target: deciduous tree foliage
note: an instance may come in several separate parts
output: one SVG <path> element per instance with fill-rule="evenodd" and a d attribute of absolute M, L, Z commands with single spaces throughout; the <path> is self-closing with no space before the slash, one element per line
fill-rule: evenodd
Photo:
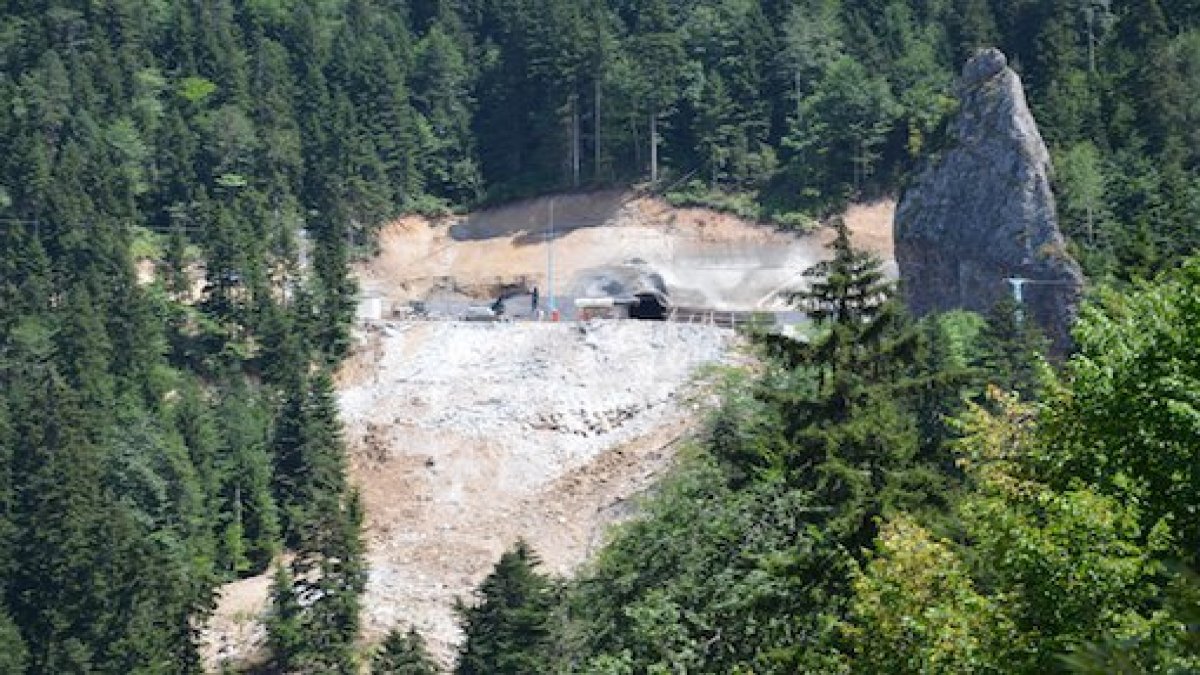
<path fill-rule="evenodd" d="M 1197 386 L 1200 382 L 1200 358 L 1196 349 L 1196 327 L 1200 317 L 1200 264 L 1194 259 L 1154 284 L 1143 284 L 1129 293 L 1106 292 L 1084 311 L 1084 319 L 1076 333 L 1080 352 L 1070 361 L 1064 385 L 1046 407 L 1046 424 L 1054 445 L 1041 456 L 1048 476 L 1061 485 L 1080 477 L 1110 495 L 1139 504 L 1141 530 L 1146 533 L 1160 524 L 1172 530 L 1181 562 L 1194 569 L 1200 562 L 1200 521 L 1189 504 L 1200 479 L 1193 451 L 1197 440 Z"/>

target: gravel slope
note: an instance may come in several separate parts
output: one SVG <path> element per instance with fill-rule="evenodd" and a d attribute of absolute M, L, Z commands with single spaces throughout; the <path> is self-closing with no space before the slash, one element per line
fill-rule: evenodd
<path fill-rule="evenodd" d="M 626 501 L 649 486 L 672 458 L 668 446 L 686 430 L 692 407 L 685 396 L 702 366 L 728 359 L 736 339 L 730 331 L 700 326 L 631 321 L 589 324 L 416 322 L 386 325 L 365 337 L 351 380 L 342 384 L 341 407 L 354 457 L 354 474 L 367 506 L 371 577 L 366 599 L 368 633 L 378 635 L 394 625 L 416 625 L 443 659 L 449 656 L 460 635 L 451 608 L 456 597 L 467 599 L 501 553 L 519 537 L 525 537 L 544 558 L 548 571 L 569 574 L 598 542 L 604 526 L 627 511 Z"/>

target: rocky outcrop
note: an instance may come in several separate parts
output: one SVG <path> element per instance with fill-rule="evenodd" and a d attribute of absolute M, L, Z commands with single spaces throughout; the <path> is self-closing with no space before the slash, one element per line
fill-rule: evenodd
<path fill-rule="evenodd" d="M 1008 67 L 1004 54 L 991 48 L 977 54 L 965 66 L 957 89 L 961 107 L 952 128 L 950 144 L 916 179 L 904 193 L 895 218 L 895 252 L 905 296 L 911 310 L 917 315 L 959 308 L 985 312 L 1018 285 L 1024 313 L 1039 324 L 1060 352 L 1069 346 L 1069 332 L 1084 279 L 1077 263 L 1068 255 L 1057 221 L 1054 198 L 1050 187 L 1051 159 L 1024 97 L 1020 77 Z"/>

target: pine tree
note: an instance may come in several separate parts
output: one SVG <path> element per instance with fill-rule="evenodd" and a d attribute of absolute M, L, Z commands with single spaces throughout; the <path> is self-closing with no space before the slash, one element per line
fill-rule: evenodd
<path fill-rule="evenodd" d="M 13 430 L 9 417 L 7 399 L 0 394 L 0 598 L 5 597 L 5 583 L 10 579 L 15 561 L 11 557 L 15 528 L 13 520 L 16 493 L 13 470 L 14 466 L 14 453 L 16 446 Z M 4 606 L 0 602 L 0 610 Z"/>
<path fill-rule="evenodd" d="M 0 673 L 7 675 L 20 675 L 27 672 L 28 656 L 28 650 L 16 625 L 5 611 L 0 611 Z"/>
<path fill-rule="evenodd" d="M 274 440 L 275 469 L 274 474 L 276 499 L 284 517 L 284 529 L 289 544 L 298 548 L 320 550 L 324 538 L 335 529 L 329 523 L 336 523 L 341 501 L 346 490 L 344 450 L 331 377 L 328 372 L 321 372 L 312 377 L 294 382 L 286 395 L 285 404 L 280 414 Z"/>
<path fill-rule="evenodd" d="M 470 204 L 481 196 L 481 178 L 474 158 L 475 144 L 471 132 L 471 110 L 468 94 L 471 76 L 461 40 L 457 40 L 439 23 L 435 23 L 417 46 L 410 78 L 414 106 L 422 117 L 422 171 L 430 193 L 460 204 Z"/>
<path fill-rule="evenodd" d="M 793 303 L 804 309 L 817 325 L 860 326 L 878 317 L 884 302 L 891 297 L 893 290 L 890 284 L 884 282 L 881 260 L 877 256 L 853 247 L 848 226 L 842 218 L 835 218 L 832 224 L 835 236 L 826 248 L 833 253 L 833 259 L 818 263 L 804 271 L 804 276 L 812 280 L 808 289 L 792 294 Z"/>
<path fill-rule="evenodd" d="M 885 331 L 897 318 L 893 284 L 885 281 L 881 262 L 876 256 L 855 248 L 844 220 L 837 218 L 833 224 L 835 237 L 826 247 L 834 254 L 832 259 L 818 263 L 803 272 L 810 281 L 808 288 L 791 294 L 792 303 L 804 310 L 823 334 L 817 336 L 809 347 L 810 362 L 817 366 L 820 386 L 827 391 L 841 387 L 842 380 L 868 374 L 860 370 L 868 365 L 879 366 L 878 354 L 871 352 L 885 339 Z"/>
<path fill-rule="evenodd" d="M 277 668 L 289 672 L 322 673 L 354 673 L 358 671 L 355 645 L 359 632 L 360 596 L 366 585 L 366 571 L 361 538 L 362 510 L 358 494 L 352 494 L 322 522 L 319 548 L 310 547 L 314 542 L 306 541 L 290 563 L 277 568 L 272 588 L 272 614 L 267 623 L 269 642 Z"/>
<path fill-rule="evenodd" d="M 307 647 L 304 634 L 302 598 L 297 595 L 294 578 L 287 566 L 281 565 L 276 568 L 272 579 L 271 592 L 271 609 L 266 620 L 268 643 L 275 667 L 281 672 L 302 672 L 307 665 Z"/>
<path fill-rule="evenodd" d="M 365 587 L 367 577 L 361 536 L 362 506 L 358 493 L 352 493 L 323 526 L 329 532 L 320 551 L 298 553 L 294 565 L 298 573 L 309 579 L 314 570 L 318 573 L 317 581 L 309 586 L 308 594 L 315 599 L 307 610 L 306 641 L 314 651 L 314 660 L 323 672 L 354 673 L 358 671 L 355 646 L 359 631 L 361 606 L 360 597 Z"/>
<path fill-rule="evenodd" d="M 1034 323 L 1023 317 L 1023 310 L 1012 298 L 1004 297 L 987 313 L 985 326 L 980 334 L 980 352 L 979 365 L 984 371 L 988 381 L 1006 391 L 1019 393 L 1024 400 L 1033 400 L 1037 398 L 1041 385 L 1038 370 L 1038 359 L 1047 351 L 1047 342 Z"/>
<path fill-rule="evenodd" d="M 389 632 L 372 661 L 371 668 L 372 675 L 437 675 L 438 671 L 436 664 L 428 653 L 423 638 L 411 627 L 407 633 L 395 628 Z"/>
<path fill-rule="evenodd" d="M 222 569 L 233 572 L 260 573 L 268 567 L 280 547 L 280 527 L 278 510 L 271 489 L 271 462 L 267 440 L 269 419 L 262 407 L 260 395 L 236 379 L 225 391 L 217 413 L 224 422 L 221 437 L 221 457 L 217 469 L 218 481 L 216 498 L 220 506 L 221 539 L 225 542 L 225 554 L 221 557 Z"/>
<path fill-rule="evenodd" d="M 650 0 L 638 13 L 636 26 L 629 48 L 639 69 L 638 106 L 648 120 L 647 131 L 650 181 L 659 180 L 659 161 L 660 125 L 662 116 L 670 112 L 677 101 L 681 74 L 685 62 L 681 37 L 675 28 L 668 3 L 663 0 Z"/>
<path fill-rule="evenodd" d="M 344 452 L 331 378 L 324 370 L 309 378 L 294 381 L 276 431 L 276 492 L 283 512 L 287 542 L 295 552 L 287 572 L 277 572 L 276 621 L 269 630 L 279 630 L 279 636 L 273 639 L 276 659 L 304 672 L 356 672 L 355 644 L 359 629 L 360 597 L 367 580 L 362 539 L 362 506 L 358 495 L 347 490 Z"/>
<path fill-rule="evenodd" d="M 91 669 L 99 646 L 94 643 L 96 634 L 104 631 L 109 614 L 102 610 L 109 583 L 101 578 L 106 566 L 97 559 L 109 547 L 103 539 L 102 519 L 106 515 L 99 492 L 97 448 L 82 437 L 78 403 L 59 379 L 17 381 L 14 409 L 22 421 L 14 466 L 15 479 L 21 487 L 13 516 L 19 532 L 12 555 L 18 562 L 7 589 L 13 619 L 29 639 L 30 667 L 39 672 L 79 672 Z M 81 630 L 79 624 L 87 618 L 93 624 L 91 630 Z"/>
<path fill-rule="evenodd" d="M 527 543 L 520 539 L 512 549 L 503 554 L 496 566 L 477 591 L 478 603 L 472 606 L 459 606 L 465 637 L 456 671 L 461 675 L 513 675 L 545 671 L 546 664 L 544 652 L 550 635 L 550 612 L 552 597 L 550 582 L 536 570 L 539 560 Z"/>
<path fill-rule="evenodd" d="M 966 355 L 957 350 L 948 325 L 952 320 L 943 315 L 932 315 L 919 323 L 920 341 L 914 364 L 913 382 L 913 410 L 920 436 L 921 458 L 938 466 L 947 474 L 956 474 L 953 455 L 945 449 L 946 442 L 953 437 L 952 418 L 963 409 L 965 393 L 971 386 L 977 386 L 979 373 L 967 363 Z M 953 321 L 961 327 L 967 320 L 955 315 Z"/>

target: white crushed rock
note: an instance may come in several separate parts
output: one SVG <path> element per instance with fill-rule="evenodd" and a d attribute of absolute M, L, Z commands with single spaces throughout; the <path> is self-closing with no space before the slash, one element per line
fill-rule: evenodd
<path fill-rule="evenodd" d="M 572 325 L 524 324 L 390 323 L 365 334 L 358 352 L 342 366 L 339 382 L 354 477 L 365 495 L 371 575 L 364 618 L 369 641 L 396 625 L 418 627 L 444 663 L 448 664 L 460 634 L 451 608 L 455 597 L 466 598 L 516 536 L 527 537 L 554 573 L 571 573 L 602 541 L 605 525 L 632 512 L 631 500 L 653 483 L 672 460 L 672 444 L 697 418 L 686 398 L 688 383 L 703 363 L 729 358 L 734 339 L 730 332 L 703 326 L 630 322 L 591 325 L 582 332 Z M 768 307 L 799 278 L 799 272 L 823 255 L 829 231 L 800 239 L 704 209 L 674 209 L 659 200 L 613 191 L 555 197 L 557 237 L 554 252 L 561 293 L 570 293 L 571 279 L 638 258 L 662 274 L 677 303 L 741 309 Z M 383 229 L 380 255 L 355 269 L 361 286 L 386 298 L 385 312 L 443 288 L 481 291 L 520 278 L 545 290 L 547 253 L 542 236 L 550 201 L 544 197 L 442 223 L 410 216 Z M 254 618 L 264 610 L 268 577 L 228 585 L 206 633 L 206 663 L 214 670 L 220 656 L 235 660 L 254 653 L 263 633 Z M 893 200 L 852 207 L 844 216 L 859 244 L 891 261 Z"/>
<path fill-rule="evenodd" d="M 604 526 L 628 512 L 627 501 L 649 486 L 673 458 L 669 445 L 683 433 L 692 415 L 685 394 L 702 365 L 728 359 L 736 339 L 731 331 L 706 326 L 628 321 L 585 324 L 417 322 L 384 326 L 355 357 L 355 382 L 342 384 L 341 407 L 354 459 L 355 480 L 362 488 L 367 504 L 371 575 L 364 606 L 368 634 L 378 636 L 395 625 L 416 625 L 445 662 L 461 637 L 452 608 L 455 597 L 467 600 L 503 550 L 524 536 L 542 556 L 549 571 L 563 575 L 575 569 L 601 540 Z"/>

